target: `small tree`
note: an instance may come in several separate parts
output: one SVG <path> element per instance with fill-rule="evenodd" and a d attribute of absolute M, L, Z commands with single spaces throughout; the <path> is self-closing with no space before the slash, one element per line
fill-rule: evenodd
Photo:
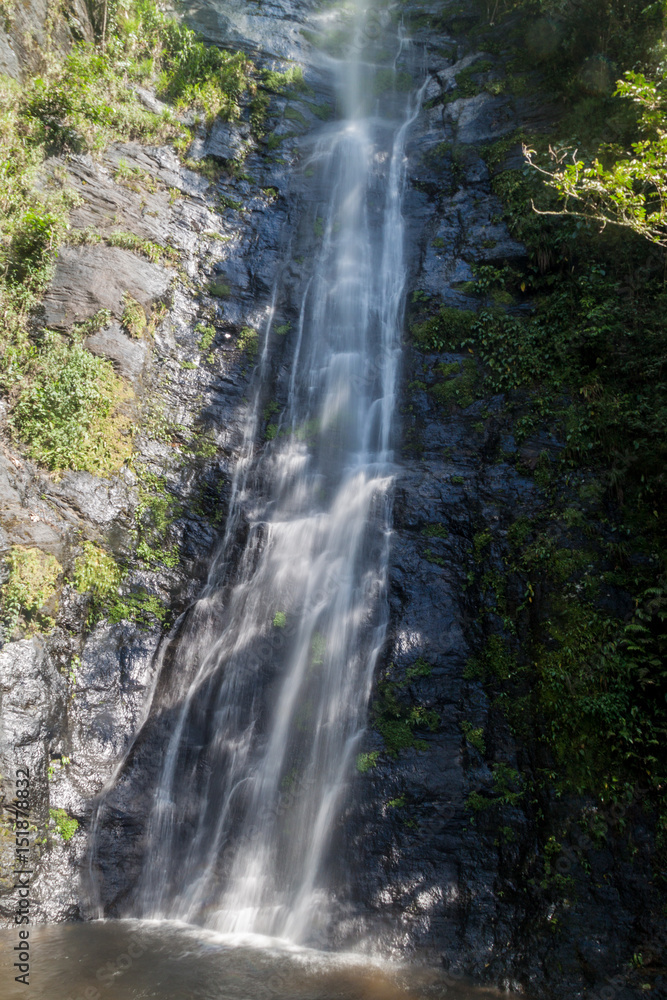
<path fill-rule="evenodd" d="M 657 245 L 667 248 L 667 96 L 656 82 L 648 81 L 641 73 L 627 72 L 624 80 L 618 82 L 616 94 L 633 101 L 640 107 L 639 128 L 647 137 L 635 143 L 608 167 L 597 158 L 589 165 L 577 158 L 577 150 L 565 147 L 548 150 L 556 169 L 549 170 L 535 162 L 536 151 L 523 146 L 523 153 L 529 165 L 545 176 L 547 184 L 557 191 L 565 205 L 557 211 L 538 213 L 543 214 L 574 216 L 599 222 L 604 226 L 609 223 L 628 228 Z"/>

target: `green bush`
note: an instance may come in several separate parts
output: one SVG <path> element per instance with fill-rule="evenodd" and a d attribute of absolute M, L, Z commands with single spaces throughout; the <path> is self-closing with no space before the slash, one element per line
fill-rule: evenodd
<path fill-rule="evenodd" d="M 259 335 L 257 331 L 250 327 L 243 327 L 237 339 L 237 345 L 240 350 L 244 352 L 249 362 L 253 364 L 257 354 L 259 341 Z"/>
<path fill-rule="evenodd" d="M 376 767 L 379 756 L 379 751 L 370 751 L 372 752 L 358 754 L 356 760 L 356 768 L 359 773 L 363 774 Z"/>
<path fill-rule="evenodd" d="M 75 588 L 79 593 L 90 593 L 95 604 L 101 606 L 117 595 L 119 586 L 123 577 L 123 573 L 113 557 L 91 542 L 86 540 L 83 544 L 83 555 L 76 560 L 73 581 Z"/>
<path fill-rule="evenodd" d="M 53 616 L 44 613 L 44 606 L 51 602 L 57 592 L 59 579 L 62 573 L 62 566 L 55 557 L 38 549 L 15 545 L 10 551 L 7 561 L 9 576 L 1 590 L 2 598 L 2 618 L 4 635 L 10 639 L 20 620 L 31 630 L 43 630 L 52 628 L 54 624 Z"/>
<path fill-rule="evenodd" d="M 126 292 L 123 299 L 124 305 L 121 321 L 122 326 L 130 336 L 136 339 L 141 338 L 145 332 L 147 327 L 147 319 L 143 306 L 128 293 Z"/>
<path fill-rule="evenodd" d="M 63 215 L 33 208 L 26 211 L 21 218 L 13 234 L 9 250 L 9 263 L 8 272 L 11 282 L 23 282 L 32 278 L 42 278 L 44 268 L 55 260 L 57 247 L 64 234 L 65 228 Z"/>
<path fill-rule="evenodd" d="M 49 811 L 50 818 L 54 824 L 56 833 L 64 842 L 68 842 L 74 835 L 79 828 L 79 824 L 77 820 L 69 815 L 64 809 L 55 809 L 51 808 Z"/>
<path fill-rule="evenodd" d="M 441 351 L 449 349 L 457 349 L 469 334 L 475 319 L 475 313 L 470 310 L 461 310 L 450 307 L 441 307 L 438 313 L 429 319 L 415 324 L 411 327 L 411 333 L 414 341 L 419 348 L 423 350 Z"/>
<path fill-rule="evenodd" d="M 88 471 L 97 475 L 107 475 L 119 468 L 130 456 L 132 449 L 131 420 L 121 410 L 121 404 L 129 398 L 129 390 L 114 372 L 111 362 L 95 357 L 78 342 L 68 343 L 56 334 L 46 331 L 39 351 L 34 351 L 26 367 L 24 384 L 14 407 L 12 422 L 16 432 L 31 457 L 53 471 L 68 468 Z"/>

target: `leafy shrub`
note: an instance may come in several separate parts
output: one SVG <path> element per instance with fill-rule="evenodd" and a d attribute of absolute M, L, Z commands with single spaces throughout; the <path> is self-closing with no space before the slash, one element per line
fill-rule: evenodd
<path fill-rule="evenodd" d="M 195 332 L 200 334 L 199 348 L 202 352 L 207 350 L 211 347 L 216 335 L 215 327 L 200 322 L 195 328 Z"/>
<path fill-rule="evenodd" d="M 54 471 L 68 468 L 84 470 L 99 475 L 107 475 L 119 468 L 132 452 L 131 421 L 121 410 L 121 404 L 130 397 L 129 390 L 116 375 L 110 362 L 95 357 L 78 342 L 67 343 L 59 336 L 47 331 L 40 351 L 34 353 L 27 366 L 25 384 L 18 397 L 12 417 L 13 426 L 31 457 Z"/>
<path fill-rule="evenodd" d="M 3 612 L 3 632 L 9 639 L 21 619 L 32 629 L 47 629 L 53 627 L 54 619 L 43 611 L 45 605 L 52 600 L 57 591 L 58 580 L 62 572 L 62 567 L 55 557 L 38 549 L 21 546 L 16 546 L 11 549 L 7 561 L 9 572 L 8 580 L 2 588 Z"/>
<path fill-rule="evenodd" d="M 406 672 L 405 678 L 401 683 L 387 678 L 378 686 L 378 696 L 373 706 L 374 726 L 382 735 L 387 753 L 392 757 L 397 757 L 401 750 L 412 749 L 426 750 L 429 745 L 415 734 L 420 730 L 436 731 L 441 721 L 436 712 L 421 705 L 405 701 L 403 692 L 407 686 L 420 677 L 428 676 L 431 671 L 430 664 L 420 658 Z"/>
<path fill-rule="evenodd" d="M 123 576 L 122 571 L 113 557 L 91 542 L 86 540 L 83 544 L 83 556 L 76 560 L 73 582 L 76 589 L 79 593 L 90 593 L 95 604 L 99 606 L 107 602 L 116 595 Z"/>
<path fill-rule="evenodd" d="M 454 363 L 450 365 L 439 365 L 436 370 L 442 375 L 449 377 L 433 386 L 430 391 L 441 405 L 456 404 L 462 408 L 466 408 L 472 404 L 475 398 L 474 392 L 478 379 L 477 365 L 473 359 L 466 359 L 461 363 Z"/>
<path fill-rule="evenodd" d="M 36 277 L 40 284 L 43 279 L 43 272 L 45 265 L 51 264 L 55 258 L 57 247 L 64 233 L 64 221 L 62 215 L 32 207 L 24 213 L 14 231 L 9 250 L 9 266 L 8 271 L 11 282 L 22 282 Z"/>
<path fill-rule="evenodd" d="M 177 547 L 169 544 L 171 527 L 175 515 L 179 509 L 168 492 L 165 479 L 144 469 L 140 473 L 141 486 L 139 503 L 135 512 L 137 543 L 137 556 L 148 565 L 160 564 L 169 567 L 178 566 L 179 556 Z"/>
<path fill-rule="evenodd" d="M 130 336 L 136 339 L 141 338 L 145 332 L 147 327 L 147 319 L 143 306 L 128 293 L 126 292 L 123 299 L 124 307 L 121 319 L 122 326 Z"/>
<path fill-rule="evenodd" d="M 379 751 L 370 751 L 372 752 L 358 754 L 356 760 L 356 768 L 359 773 L 363 774 L 376 767 L 379 756 Z"/>
<path fill-rule="evenodd" d="M 245 353 L 247 358 L 250 363 L 254 363 L 258 349 L 259 336 L 257 331 L 250 327 L 243 327 L 237 340 L 237 346 Z"/>
<path fill-rule="evenodd" d="M 437 315 L 429 319 L 413 325 L 411 329 L 412 336 L 416 344 L 423 350 L 429 350 L 440 351 L 450 349 L 456 349 L 468 336 L 475 320 L 475 313 L 470 310 L 461 310 L 450 307 L 441 307 Z"/>
<path fill-rule="evenodd" d="M 298 66 L 291 66 L 286 71 L 263 70 L 260 77 L 261 85 L 267 90 L 273 93 L 281 94 L 288 90 L 292 90 L 298 92 L 310 93 L 310 88 L 305 82 L 302 68 Z"/>
<path fill-rule="evenodd" d="M 106 614 L 109 622 L 113 625 L 125 620 L 131 621 L 140 628 L 145 629 L 154 627 L 156 623 L 163 625 L 169 619 L 169 610 L 161 599 L 156 595 L 148 593 L 145 589 L 141 588 L 122 596 L 118 596 L 110 600 Z"/>
<path fill-rule="evenodd" d="M 67 812 L 63 808 L 55 809 L 51 808 L 49 811 L 50 818 L 54 824 L 56 833 L 64 842 L 68 842 L 74 835 L 79 827 L 78 821 L 74 818 L 69 816 Z"/>
<path fill-rule="evenodd" d="M 474 728 L 469 721 L 465 720 L 459 725 L 467 741 L 482 755 L 486 753 L 486 746 L 483 734 L 483 728 Z"/>

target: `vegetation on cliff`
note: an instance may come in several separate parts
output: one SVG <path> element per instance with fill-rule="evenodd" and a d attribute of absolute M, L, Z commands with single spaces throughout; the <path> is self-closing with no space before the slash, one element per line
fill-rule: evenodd
<path fill-rule="evenodd" d="M 194 32 L 147 0 L 122 0 L 108 10 L 104 45 L 81 43 L 64 59 L 49 62 L 42 76 L 22 86 L 7 78 L 0 78 L 0 299 L 4 322 L 0 351 L 0 387 L 11 404 L 10 424 L 29 455 L 53 470 L 73 468 L 104 475 L 118 468 L 131 454 L 131 428 L 126 403 L 131 394 L 107 361 L 93 358 L 82 344 L 79 330 L 66 335 L 35 332 L 30 323 L 33 312 L 50 279 L 60 245 L 79 242 L 87 235 L 69 231 L 68 216 L 78 197 L 56 176 L 46 183 L 43 165 L 48 156 L 101 151 L 113 141 L 170 142 L 182 153 L 191 142 L 192 132 L 175 115 L 187 109 L 232 121 L 239 116 L 239 98 L 246 88 L 256 91 L 252 64 L 243 53 L 230 53 L 204 45 Z M 173 107 L 157 115 L 141 103 L 136 87 L 149 85 Z M 169 253 L 136 238 L 129 248 L 160 257 Z"/>
<path fill-rule="evenodd" d="M 504 393 L 519 451 L 499 456 L 533 474 L 543 497 L 542 509 L 532 518 L 517 517 L 505 535 L 473 553 L 470 586 L 481 595 L 480 652 L 468 666 L 468 676 L 484 678 L 491 699 L 527 752 L 524 761 L 537 815 L 546 818 L 549 798 L 578 794 L 626 809 L 639 798 L 656 809 L 655 872 L 659 879 L 667 853 L 667 539 L 664 511 L 667 503 L 666 287 L 665 230 L 667 102 L 664 79 L 664 5 L 635 2 L 564 4 L 556 0 L 479 3 L 473 35 L 478 49 L 497 55 L 495 74 L 482 64 L 452 91 L 452 99 L 484 89 L 490 94 L 515 94 L 522 100 L 537 89 L 553 120 L 547 127 L 515 133 L 487 146 L 484 152 L 510 233 L 527 247 L 526 262 L 473 264 L 475 280 L 461 289 L 470 296 L 470 310 L 454 310 L 415 296 L 412 335 L 420 350 L 457 350 L 475 359 L 465 386 L 460 364 L 443 366 L 438 399 L 442 406 L 468 406 L 473 398 Z M 471 11 L 447 9 L 447 26 Z M 522 441 L 532 443 L 534 457 L 521 458 Z M 478 799 L 470 808 L 492 807 L 495 799 Z M 530 151 L 521 166 L 516 165 L 521 146 Z"/>

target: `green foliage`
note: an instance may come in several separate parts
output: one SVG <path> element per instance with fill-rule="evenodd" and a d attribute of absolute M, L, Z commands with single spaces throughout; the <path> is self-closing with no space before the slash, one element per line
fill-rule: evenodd
<path fill-rule="evenodd" d="M 69 344 L 56 334 L 46 331 L 39 349 L 33 349 L 23 372 L 23 387 L 18 394 L 12 417 L 13 427 L 31 457 L 53 470 L 69 468 L 85 470 L 97 475 L 107 475 L 116 470 L 129 458 L 132 450 L 132 424 L 121 405 L 130 398 L 130 390 L 115 373 L 110 362 L 94 356 L 75 340 Z"/>
<path fill-rule="evenodd" d="M 311 664 L 317 666 L 323 665 L 326 652 L 326 639 L 320 632 L 314 632 L 311 642 Z"/>
<path fill-rule="evenodd" d="M 467 679 L 474 679 L 479 678 L 485 680 L 493 677 L 503 680 L 508 679 L 515 672 L 515 659 L 509 649 L 505 640 L 500 635 L 490 635 L 484 648 L 476 657 L 472 657 L 467 663 L 464 674 Z"/>
<path fill-rule="evenodd" d="M 100 607 L 117 595 L 119 586 L 123 577 L 123 573 L 113 557 L 90 541 L 84 541 L 83 546 L 83 555 L 76 560 L 73 582 L 75 589 L 80 593 L 90 593 L 95 606 Z"/>
<path fill-rule="evenodd" d="M 572 876 L 564 874 L 558 870 L 557 863 L 563 849 L 561 844 L 552 836 L 546 840 L 543 851 L 543 875 L 539 886 L 544 890 L 554 890 L 558 892 L 564 892 L 570 888 L 573 881 Z"/>
<path fill-rule="evenodd" d="M 102 244 L 129 250 L 145 257 L 152 262 L 170 265 L 177 263 L 179 256 L 175 249 L 158 244 L 129 232 L 115 231 L 101 234 L 89 228 L 77 230 L 72 230 L 67 235 L 66 242 L 73 246 Z"/>
<path fill-rule="evenodd" d="M 147 111 L 137 96 L 134 85 L 158 83 L 160 94 L 181 107 L 190 106 L 231 119 L 239 115 L 239 98 L 245 89 L 255 90 L 252 65 L 243 53 L 231 54 L 215 47 L 207 48 L 192 31 L 147 0 L 120 0 L 110 8 L 106 44 L 102 50 L 84 42 L 73 47 L 66 59 L 49 58 L 43 77 L 27 80 L 20 86 L 0 76 L 0 305 L 3 315 L 3 336 L 0 340 L 0 386 L 13 404 L 12 424 L 31 456 L 54 470 L 72 466 L 103 476 L 117 469 L 131 451 L 131 426 L 120 405 L 130 394 L 108 363 L 89 358 L 78 341 L 60 345 L 51 333 L 36 345 L 29 335 L 29 317 L 49 279 L 59 244 L 105 243 L 139 252 L 153 261 L 176 262 L 178 253 L 130 233 L 112 232 L 103 236 L 90 230 L 67 232 L 68 213 L 78 198 L 56 174 L 37 187 L 35 183 L 44 160 L 52 154 L 101 150 L 114 140 L 162 143 L 168 139 L 181 146 L 190 142 L 190 133 L 168 112 L 160 116 Z M 156 182 L 145 172 L 120 161 L 116 180 L 137 190 L 155 190 Z M 134 336 L 155 325 L 157 314 L 149 321 L 134 308 L 126 326 Z"/>
<path fill-rule="evenodd" d="M 284 111 L 284 118 L 302 125 L 306 125 L 306 119 L 302 112 L 291 106 L 287 106 Z"/>
<path fill-rule="evenodd" d="M 517 806 L 525 796 L 525 780 L 519 772 L 504 762 L 497 762 L 492 765 L 492 774 L 493 786 L 490 794 L 483 794 L 477 791 L 470 793 L 466 801 L 466 808 L 475 813 L 493 809 L 499 806 Z"/>
<path fill-rule="evenodd" d="M 273 626 L 279 628 L 284 628 L 286 624 L 287 618 L 285 611 L 277 611 L 274 616 L 273 621 Z"/>
<path fill-rule="evenodd" d="M 289 91 L 293 91 L 299 93 L 310 93 L 311 89 L 305 82 L 301 66 L 291 66 L 283 72 L 279 71 L 264 69 L 260 75 L 261 86 L 272 93 L 281 94 Z"/>
<path fill-rule="evenodd" d="M 73 582 L 75 589 L 90 596 L 89 624 L 93 624 L 101 618 L 106 618 L 112 625 L 128 619 L 141 628 L 153 627 L 156 622 L 163 624 L 168 616 L 168 609 L 158 597 L 141 588 L 129 593 L 122 593 L 126 573 L 113 557 L 91 542 L 86 540 L 83 545 L 83 555 L 76 561 Z M 152 557 L 156 554 L 151 550 L 151 561 L 158 561 Z"/>
<path fill-rule="evenodd" d="M 474 558 L 476 562 L 481 561 L 482 555 L 486 547 L 488 547 L 492 540 L 492 535 L 490 529 L 484 529 L 483 531 L 476 533 L 473 539 L 473 548 Z"/>
<path fill-rule="evenodd" d="M 220 194 L 218 198 L 219 205 L 221 209 L 231 209 L 237 211 L 243 209 L 243 203 L 241 200 L 235 199 L 228 195 L 224 194 Z"/>
<path fill-rule="evenodd" d="M 430 391 L 440 405 L 448 405 L 455 404 L 464 409 L 470 406 L 474 402 L 476 386 L 479 380 L 476 362 L 472 359 L 465 359 L 461 362 L 455 362 L 448 364 L 438 364 L 435 371 L 445 379 L 431 387 Z"/>
<path fill-rule="evenodd" d="M 126 292 L 123 299 L 124 306 L 121 321 L 122 326 L 130 336 L 137 339 L 142 337 L 146 330 L 147 326 L 147 319 L 143 306 L 128 293 Z"/>
<path fill-rule="evenodd" d="M 504 32 L 503 19 L 520 17 L 521 30 L 518 49 L 522 66 L 528 57 L 541 67 L 551 88 L 568 95 L 575 89 L 591 94 L 604 93 L 613 85 L 613 68 L 615 63 L 632 66 L 645 60 L 661 37 L 664 18 L 664 5 L 660 2 L 646 4 L 644 0 L 610 0 L 602 6 L 595 0 L 583 0 L 579 4 L 565 3 L 560 0 L 476 0 L 476 5 L 487 22 L 500 25 L 498 30 Z"/>
<path fill-rule="evenodd" d="M 215 327 L 202 323 L 198 323 L 195 328 L 195 332 L 200 335 L 198 346 L 200 351 L 205 352 L 211 347 L 216 335 Z"/>
<path fill-rule="evenodd" d="M 617 94 L 632 100 L 640 109 L 638 127 L 644 136 L 633 143 L 630 150 L 621 154 L 614 149 L 615 158 L 608 167 L 597 156 L 590 165 L 566 147 L 550 151 L 557 169 L 549 171 L 535 162 L 536 151 L 524 148 L 529 163 L 547 178 L 547 182 L 559 195 L 563 203 L 559 211 L 566 215 L 576 216 L 605 224 L 612 223 L 631 230 L 659 246 L 667 248 L 667 103 L 662 84 L 648 80 L 642 74 L 627 72 L 624 80 L 618 82 Z"/>
<path fill-rule="evenodd" d="M 129 54 L 126 45 L 130 41 L 118 38 L 103 53 L 84 43 L 77 45 L 62 63 L 54 65 L 47 76 L 31 80 L 26 87 L 20 109 L 22 118 L 32 137 L 49 154 L 71 151 L 80 153 L 86 150 L 103 148 L 115 139 L 157 141 L 182 135 L 184 131 L 171 117 L 162 117 L 147 111 L 127 84 L 123 73 L 128 68 L 120 65 Z M 138 82 L 149 82 L 146 74 L 133 67 Z"/>
<path fill-rule="evenodd" d="M 208 293 L 216 297 L 224 298 L 229 296 L 231 292 L 231 288 L 228 283 L 220 281 L 210 282 L 208 286 Z"/>
<path fill-rule="evenodd" d="M 429 319 L 415 324 L 411 327 L 411 333 L 414 341 L 421 350 L 439 351 L 454 349 L 464 341 L 468 336 L 475 320 L 475 313 L 469 310 L 461 310 L 450 307 L 441 307 L 438 313 Z M 413 301 L 424 301 L 415 299 L 416 292 L 413 296 Z"/>
<path fill-rule="evenodd" d="M 53 603 L 58 587 L 58 581 L 62 573 L 62 567 L 55 557 L 38 549 L 15 545 L 10 551 L 7 560 L 9 573 L 7 581 L 1 589 L 2 599 L 2 626 L 5 637 L 9 640 L 20 622 L 30 631 L 51 629 L 55 623 L 53 617 L 45 611 L 45 606 L 49 604 L 49 610 L 56 610 Z"/>
<path fill-rule="evenodd" d="M 416 735 L 427 730 L 436 731 L 440 723 L 439 717 L 435 711 L 417 703 L 405 700 L 406 688 L 415 680 L 429 675 L 432 667 L 420 657 L 412 667 L 407 670 L 404 680 L 400 682 L 386 679 L 378 686 L 378 696 L 373 705 L 373 713 L 374 725 L 383 737 L 386 751 L 391 757 L 397 757 L 401 751 L 411 749 L 424 750 L 428 748 L 428 743 Z"/>
<path fill-rule="evenodd" d="M 109 623 L 116 624 L 125 620 L 131 621 L 140 628 L 146 629 L 153 627 L 157 624 L 163 625 L 169 621 L 169 609 L 159 597 L 141 588 L 127 594 L 117 597 L 110 601 L 106 613 Z"/>
<path fill-rule="evenodd" d="M 69 816 L 67 812 L 63 808 L 56 809 L 50 808 L 49 811 L 50 818 L 54 824 L 56 833 L 62 841 L 67 842 L 74 836 L 79 827 L 78 821 L 74 818 Z"/>
<path fill-rule="evenodd" d="M 449 529 L 441 524 L 428 525 L 421 530 L 421 535 L 425 537 L 445 539 L 449 537 Z"/>
<path fill-rule="evenodd" d="M 324 103 L 318 104 L 307 101 L 305 103 L 312 113 L 316 115 L 320 119 L 326 121 L 332 117 L 332 110 L 329 105 Z"/>
<path fill-rule="evenodd" d="M 356 768 L 359 773 L 364 774 L 377 766 L 379 755 L 379 751 L 370 751 L 372 752 L 358 754 L 356 760 Z"/>
<path fill-rule="evenodd" d="M 411 75 L 405 71 L 397 71 L 389 67 L 380 67 L 376 69 L 373 79 L 373 92 L 376 97 L 388 92 L 408 93 L 413 89 L 414 83 Z"/>
<path fill-rule="evenodd" d="M 218 442 L 214 432 L 210 429 L 206 430 L 202 429 L 195 429 L 187 446 L 193 457 L 201 461 L 207 461 L 215 457 L 218 452 Z"/>
<path fill-rule="evenodd" d="M 250 327 L 243 327 L 241 330 L 237 340 L 237 345 L 242 352 L 244 352 L 249 363 L 254 363 L 258 350 L 259 336 L 257 331 Z"/>
<path fill-rule="evenodd" d="M 406 804 L 405 796 L 402 795 L 388 801 L 386 805 L 390 808 L 404 808 Z"/>
<path fill-rule="evenodd" d="M 455 89 L 446 94 L 446 101 L 449 102 L 462 98 L 466 98 L 474 96 L 481 91 L 483 86 L 481 82 L 476 78 L 485 74 L 491 68 L 492 64 L 489 60 L 478 60 L 457 74 L 455 78 Z"/>
<path fill-rule="evenodd" d="M 139 559 L 151 566 L 160 564 L 168 568 L 177 567 L 179 560 L 178 548 L 170 543 L 170 533 L 172 522 L 179 510 L 167 488 L 165 479 L 143 468 L 137 469 L 140 478 L 139 501 L 135 513 L 135 531 L 137 542 L 136 554 Z"/>
<path fill-rule="evenodd" d="M 37 280 L 44 274 L 45 265 L 51 264 L 55 260 L 57 247 L 65 231 L 63 215 L 36 207 L 24 212 L 13 233 L 8 254 L 8 278 L 13 283 L 24 282 L 28 279 Z"/>
<path fill-rule="evenodd" d="M 483 734 L 484 732 L 483 728 L 474 728 L 469 721 L 465 720 L 459 725 L 466 739 L 480 754 L 484 755 L 486 751 L 486 746 Z"/>
<path fill-rule="evenodd" d="M 418 679 L 431 676 L 433 668 L 431 664 L 422 657 L 418 657 L 416 661 L 413 664 L 406 668 L 405 675 L 405 683 L 408 684 Z"/>

